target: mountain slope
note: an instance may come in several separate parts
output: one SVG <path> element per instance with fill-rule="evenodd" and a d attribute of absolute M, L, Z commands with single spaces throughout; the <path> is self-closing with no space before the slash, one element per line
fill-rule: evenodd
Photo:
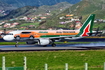
<path fill-rule="evenodd" d="M 20 8 L 17 9 L 12 11 L 7 15 L 2 17 L 0 17 L 0 19 L 9 19 L 18 17 L 23 16 L 28 16 L 26 15 L 31 16 L 41 14 L 43 14 L 50 11 L 50 13 L 55 14 L 56 14 L 60 13 L 60 9 L 62 9 L 62 11 L 66 9 L 71 6 L 73 5 L 71 4 L 66 2 L 63 2 L 59 3 L 55 5 L 51 6 L 46 6 L 48 5 L 41 6 L 38 8 L 31 6 L 27 6 Z"/>
<path fill-rule="evenodd" d="M 36 6 L 49 5 L 54 5 L 61 2 L 68 2 L 72 4 L 78 3 L 80 0 L 0 0 L 2 1 L 17 7 L 30 6 Z"/>
<path fill-rule="evenodd" d="M 46 11 L 51 11 L 49 12 L 58 11 L 54 13 L 57 13 L 55 14 L 59 13 L 60 9 L 62 9 L 62 11 L 63 11 L 73 5 L 67 2 L 62 2 L 60 3 L 59 3 L 55 5 L 50 6 L 46 5 L 41 6 L 36 10 L 35 14 L 44 13 L 46 13 Z"/>
<path fill-rule="evenodd" d="M 16 9 L 16 7 L 14 7 L 8 4 L 1 1 L 0 2 L 0 16 L 3 16 L 9 13 L 9 11 L 10 11 L 14 9 Z"/>
<path fill-rule="evenodd" d="M 2 19 L 6 20 L 4 19 L 10 19 L 15 18 L 21 16 L 26 16 L 29 12 L 30 14 L 30 10 L 31 10 L 35 7 L 29 6 L 24 6 L 26 7 L 19 8 L 15 10 L 12 10 L 8 15 L 1 17 L 0 16 L 1 21 Z M 27 12 L 28 12 L 28 13 L 27 14 Z"/>
<path fill-rule="evenodd" d="M 70 10 L 70 13 L 76 14 L 75 15 L 81 16 L 80 15 L 87 15 L 87 14 L 91 14 L 94 13 L 95 14 L 96 13 L 99 16 L 100 15 L 100 11 L 102 13 L 102 12 L 105 12 L 104 10 L 105 10 L 105 1 L 104 0 L 84 0 L 78 3 L 79 3 L 72 6 L 72 7 L 66 10 L 67 11 Z M 102 18 L 102 17 L 99 17 L 99 18 Z M 69 12 L 68 13 L 69 13 Z M 98 14 L 99 14 L 99 15 Z M 103 17 L 104 17 L 104 16 Z"/>
<path fill-rule="evenodd" d="M 39 28 L 40 30 L 41 26 L 44 26 L 45 28 L 52 27 L 61 26 L 59 23 L 61 20 L 57 19 L 60 17 L 64 16 L 68 14 L 74 14 L 74 16 L 82 16 L 83 17 L 82 21 L 83 23 L 85 19 L 86 20 L 87 17 L 91 14 L 96 14 L 96 19 L 105 19 L 105 13 L 104 15 L 105 9 L 105 0 L 82 0 L 82 1 L 72 6 L 61 13 L 56 16 L 54 16 L 48 20 L 47 19 L 47 23 L 40 26 Z M 68 28 L 67 27 L 67 25 L 62 25 L 62 27 Z M 63 20 L 61 21 L 65 21 L 67 20 Z"/>

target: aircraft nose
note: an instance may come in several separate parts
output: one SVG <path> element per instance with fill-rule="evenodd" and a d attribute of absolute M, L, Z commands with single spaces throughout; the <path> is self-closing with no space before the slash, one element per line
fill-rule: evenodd
<path fill-rule="evenodd" d="M 7 35 L 2 38 L 6 41 L 10 41 L 14 40 L 14 36 L 12 35 Z"/>

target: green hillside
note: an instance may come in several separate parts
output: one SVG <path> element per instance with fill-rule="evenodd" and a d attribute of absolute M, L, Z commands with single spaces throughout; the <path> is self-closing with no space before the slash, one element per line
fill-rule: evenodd
<path fill-rule="evenodd" d="M 89 15 L 92 14 L 96 14 L 95 20 L 96 19 L 105 19 L 105 13 L 104 15 L 105 9 L 105 1 L 103 0 L 82 0 L 82 1 L 72 6 L 61 13 L 57 15 L 54 15 L 51 19 L 47 21 L 46 26 L 45 24 L 42 26 L 51 27 L 60 27 L 71 28 L 67 26 L 71 24 L 71 23 L 63 25 L 60 25 L 59 22 L 62 21 L 67 21 L 65 20 L 60 20 L 57 18 L 64 16 L 68 14 L 74 14 L 74 16 L 82 16 L 83 18 L 82 17 L 82 22 L 84 22 Z M 104 23 L 100 23 L 98 24 L 99 23 L 95 24 L 94 28 L 99 26 L 102 28 L 100 29 L 105 29 L 105 27 Z M 100 24 L 103 26 L 98 25 Z"/>
<path fill-rule="evenodd" d="M 104 18 L 105 16 L 104 14 L 105 10 L 105 1 L 103 0 L 84 0 L 74 5 L 70 8 L 64 11 L 64 12 L 68 10 L 69 10 L 71 11 L 66 13 L 70 13 L 80 16 L 80 15 L 84 16 L 82 15 L 92 14 L 96 14 L 96 18 Z"/>
<path fill-rule="evenodd" d="M 23 7 L 13 11 L 8 15 L 1 18 L 5 19 L 16 18 L 17 18 L 26 16 L 30 18 L 38 17 L 37 18 L 34 22 L 27 24 L 27 21 L 24 22 L 24 23 L 19 20 L 20 21 L 14 21 L 16 22 L 20 22 L 20 26 L 19 24 L 18 27 L 15 28 L 20 28 L 20 27 L 25 25 L 26 26 L 33 25 L 37 26 L 36 27 L 32 29 L 42 29 L 57 28 L 65 28 L 72 29 L 74 28 L 69 26 L 74 23 L 72 22 L 64 24 L 60 24 L 60 22 L 65 22 L 71 20 L 69 19 L 65 19 L 67 18 L 66 15 L 68 15 L 73 14 L 74 16 L 72 17 L 76 17 L 75 16 L 79 18 L 81 15 L 82 17 L 82 18 L 81 22 L 83 23 L 90 14 L 96 14 L 95 20 L 96 19 L 101 19 L 105 20 L 105 14 L 104 16 L 105 8 L 105 1 L 103 0 L 83 0 L 78 3 L 71 6 L 72 5 L 66 2 L 61 3 L 51 6 L 42 6 L 38 8 L 29 6 Z M 105 28 L 104 22 L 98 22 L 94 24 L 94 28 L 100 27 L 101 30 L 104 30 Z M 42 22 L 45 21 L 44 24 L 39 24 L 42 23 L 38 20 L 40 20 L 40 17 L 45 17 L 48 19 L 41 20 Z M 64 19 L 59 19 L 60 17 L 64 17 Z M 45 14 L 50 14 L 46 16 Z"/>
<path fill-rule="evenodd" d="M 63 10 L 64 10 L 73 5 L 67 2 L 62 2 L 55 5 L 49 6 L 46 5 L 38 7 L 32 6 L 28 6 L 22 7 L 12 11 L 7 15 L 2 17 L 0 17 L 0 20 L 4 19 L 3 20 L 17 18 L 17 17 L 26 16 L 30 16 L 30 17 L 41 14 L 44 14 L 48 12 L 52 12 L 50 13 L 53 14 L 55 13 L 56 14 L 60 12 L 61 11 L 59 11 L 61 7 Z"/>

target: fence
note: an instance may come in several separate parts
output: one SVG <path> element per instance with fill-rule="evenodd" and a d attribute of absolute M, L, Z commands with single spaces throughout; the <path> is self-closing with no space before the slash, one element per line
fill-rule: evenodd
<path fill-rule="evenodd" d="M 71 70 L 67 67 L 69 66 L 68 63 L 65 63 L 65 70 Z M 88 63 L 85 63 L 84 68 L 84 70 L 88 70 Z M 48 64 L 45 64 L 45 70 L 48 70 Z M 104 70 L 105 70 L 105 61 L 104 63 Z"/>
<path fill-rule="evenodd" d="M 5 64 L 5 57 L 3 55 L 2 60 L 2 68 L 0 68 L 0 70 L 26 70 L 27 66 L 26 68 L 26 57 L 24 57 L 24 64 L 23 65 L 25 66 L 21 67 L 6 67 Z"/>
<path fill-rule="evenodd" d="M 24 68 L 22 67 L 5 67 L 5 70 L 24 70 Z M 0 68 L 0 70 L 2 70 L 2 68 Z"/>
<path fill-rule="evenodd" d="M 5 64 L 5 57 L 3 55 L 2 60 L 2 68 L 0 68 L 0 70 L 27 70 L 27 66 L 26 57 L 24 57 L 24 62 L 23 67 L 6 67 Z M 84 68 L 84 70 L 88 70 L 88 63 L 85 63 Z M 68 65 L 69 67 L 68 63 L 65 63 L 65 70 L 69 70 Z M 44 67 L 44 70 L 48 70 L 48 64 L 46 63 Z M 103 70 L 105 70 L 105 63 L 104 61 L 104 66 Z"/>

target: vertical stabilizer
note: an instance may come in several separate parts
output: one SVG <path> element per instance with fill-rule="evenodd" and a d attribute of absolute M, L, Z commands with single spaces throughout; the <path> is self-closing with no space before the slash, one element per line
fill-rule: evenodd
<path fill-rule="evenodd" d="M 91 14 L 86 20 L 83 24 L 82 27 L 81 27 L 79 32 L 77 36 L 76 34 L 77 38 L 79 36 L 83 37 L 88 36 L 90 35 L 87 33 L 92 33 L 93 24 L 94 22 L 95 14 Z"/>

